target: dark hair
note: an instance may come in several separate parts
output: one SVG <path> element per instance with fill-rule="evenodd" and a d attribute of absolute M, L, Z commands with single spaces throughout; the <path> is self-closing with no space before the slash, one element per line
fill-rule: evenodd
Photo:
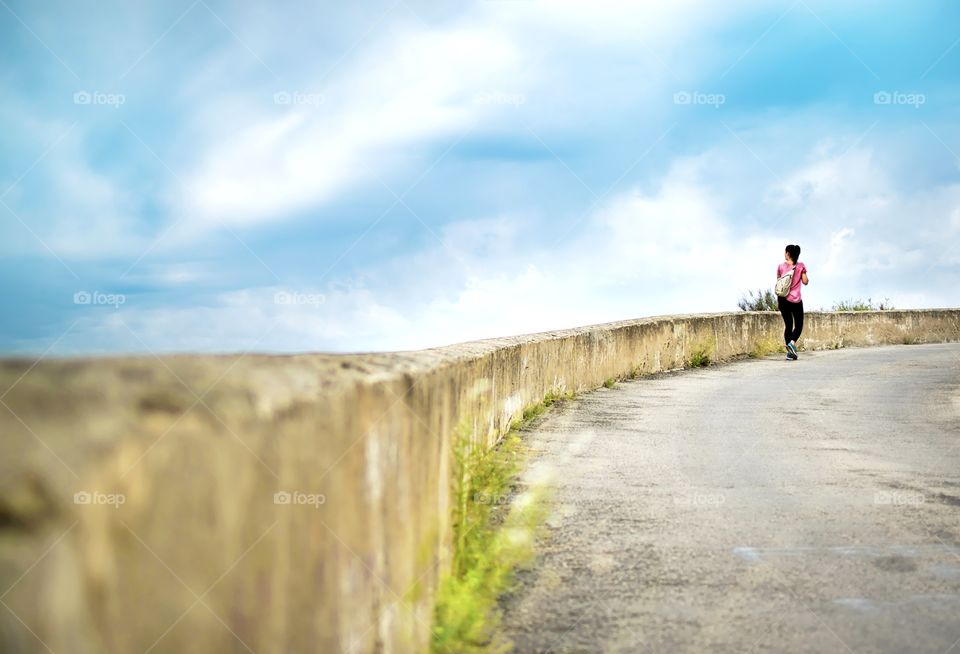
<path fill-rule="evenodd" d="M 801 250 L 800 246 L 795 244 L 790 244 L 786 246 L 785 250 L 790 256 L 794 264 L 798 262 Z"/>

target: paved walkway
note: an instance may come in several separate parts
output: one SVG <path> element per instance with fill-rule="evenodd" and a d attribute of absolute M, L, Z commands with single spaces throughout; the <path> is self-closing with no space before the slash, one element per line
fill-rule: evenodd
<path fill-rule="evenodd" d="M 535 568 L 521 575 L 518 590 L 505 601 L 505 627 L 518 652 L 920 652 L 960 654 L 960 344 L 881 347 L 801 354 L 799 363 L 770 358 L 647 378 L 586 394 L 550 412 L 526 436 L 538 453 L 529 475 L 552 475 L 557 485 L 555 510 Z"/>

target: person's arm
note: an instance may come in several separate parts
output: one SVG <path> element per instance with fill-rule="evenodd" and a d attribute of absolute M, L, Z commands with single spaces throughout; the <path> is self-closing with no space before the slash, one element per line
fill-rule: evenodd
<path fill-rule="evenodd" d="M 809 280 L 807 274 L 807 270 L 805 266 L 804 267 L 801 276 L 802 283 L 805 285 L 809 285 Z"/>

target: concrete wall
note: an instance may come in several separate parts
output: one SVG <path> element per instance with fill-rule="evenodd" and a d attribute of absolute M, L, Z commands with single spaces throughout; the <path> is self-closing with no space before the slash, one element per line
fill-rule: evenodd
<path fill-rule="evenodd" d="M 695 349 L 706 348 L 716 360 L 744 355 L 762 341 L 777 342 L 783 326 L 777 314 L 730 313 L 650 318 L 533 335 L 487 340 L 415 352 L 383 354 L 270 356 L 181 356 L 0 362 L 0 640 L 0 651 L 109 652 L 413 652 L 428 647 L 433 593 L 449 556 L 451 444 L 456 425 L 468 419 L 486 444 L 491 444 L 522 411 L 553 389 L 586 391 L 609 378 L 681 367 Z M 960 339 L 960 309 L 846 314 L 808 314 L 803 343 L 814 348 Z"/>

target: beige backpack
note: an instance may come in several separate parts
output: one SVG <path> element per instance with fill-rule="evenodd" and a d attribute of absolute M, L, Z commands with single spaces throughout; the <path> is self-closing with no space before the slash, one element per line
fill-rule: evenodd
<path fill-rule="evenodd" d="M 775 292 L 777 296 L 786 298 L 791 290 L 793 283 L 794 272 L 796 268 L 796 265 L 777 279 L 775 287 Z"/>

